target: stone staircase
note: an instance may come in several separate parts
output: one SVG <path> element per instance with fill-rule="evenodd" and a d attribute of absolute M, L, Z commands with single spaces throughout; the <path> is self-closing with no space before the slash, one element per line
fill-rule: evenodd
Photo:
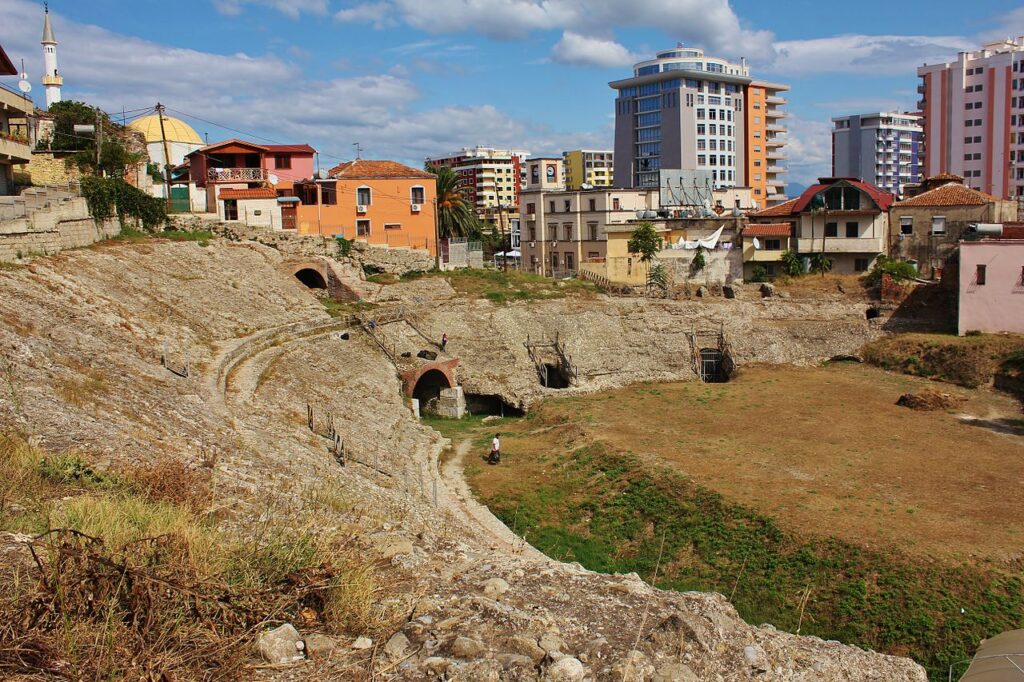
<path fill-rule="evenodd" d="M 0 196 L 0 222 L 13 220 L 30 218 L 36 211 L 48 209 L 56 205 L 79 199 L 84 207 L 84 201 L 76 193 L 63 189 L 40 187 L 31 187 L 24 190 L 21 195 L 9 196 Z"/>

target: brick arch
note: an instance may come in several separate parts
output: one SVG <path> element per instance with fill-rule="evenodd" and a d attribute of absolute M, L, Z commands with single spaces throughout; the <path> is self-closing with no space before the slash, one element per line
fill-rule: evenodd
<path fill-rule="evenodd" d="M 280 265 L 281 269 L 299 282 L 307 286 L 308 274 L 302 271 L 312 271 L 318 274 L 325 284 L 328 293 L 333 299 L 348 301 L 354 301 L 360 298 L 356 292 L 344 283 L 328 258 L 313 257 L 304 259 L 287 260 Z"/>
<path fill-rule="evenodd" d="M 400 373 L 399 376 L 403 383 L 403 394 L 410 398 L 413 397 L 416 386 L 420 379 L 426 374 L 431 371 L 438 371 L 442 373 L 448 381 L 449 387 L 455 387 L 457 384 L 455 380 L 455 369 L 459 363 L 458 358 L 441 362 L 427 362 L 413 368 Z"/>

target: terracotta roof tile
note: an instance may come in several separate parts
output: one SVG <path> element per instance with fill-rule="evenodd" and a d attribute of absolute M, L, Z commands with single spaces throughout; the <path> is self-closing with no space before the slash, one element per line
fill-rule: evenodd
<path fill-rule="evenodd" d="M 294 145 L 263 145 L 267 150 L 274 153 L 302 153 L 315 154 L 316 150 L 308 144 L 298 144 Z"/>
<path fill-rule="evenodd" d="M 936 188 L 894 204 L 893 208 L 915 207 L 985 205 L 999 200 L 990 195 L 952 181 Z"/>
<path fill-rule="evenodd" d="M 434 179 L 433 174 L 404 165 L 397 162 L 386 160 L 372 160 L 356 159 L 358 160 L 342 163 L 328 171 L 331 177 L 338 178 L 373 179 L 411 178 Z"/>
<path fill-rule="evenodd" d="M 765 217 L 788 216 L 793 213 L 793 207 L 800 197 L 795 198 L 774 206 L 766 208 L 752 214 L 752 217 Z"/>
<path fill-rule="evenodd" d="M 745 237 L 790 237 L 792 233 L 792 226 L 788 223 L 770 223 L 768 224 L 752 224 L 743 229 L 742 234 Z"/>
<path fill-rule="evenodd" d="M 219 198 L 222 199 L 273 199 L 277 196 L 275 190 L 271 188 L 253 188 L 247 189 L 225 188 L 220 191 Z"/>
<path fill-rule="evenodd" d="M 1024 239 L 1024 223 L 1004 223 L 1002 238 L 1005 239 Z"/>

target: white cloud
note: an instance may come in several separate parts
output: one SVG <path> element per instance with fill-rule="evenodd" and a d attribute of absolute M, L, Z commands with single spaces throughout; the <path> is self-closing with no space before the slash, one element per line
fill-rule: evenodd
<path fill-rule="evenodd" d="M 628 66 L 638 60 L 628 49 L 613 40 L 585 36 L 569 31 L 565 31 L 560 39 L 552 49 L 552 60 L 564 64 L 605 67 Z"/>
<path fill-rule="evenodd" d="M 335 14 L 340 21 L 363 21 L 379 25 L 383 16 L 399 19 L 414 28 L 436 34 L 473 31 L 493 38 L 510 39 L 522 38 L 534 30 L 561 30 L 583 36 L 605 35 L 610 27 L 655 27 L 674 39 L 701 44 L 714 54 L 737 57 L 744 56 L 768 59 L 772 53 L 772 34 L 767 31 L 755 31 L 744 28 L 727 0 L 648 0 L 625 8 L 620 0 L 431 0 L 380 0 L 356 4 Z"/>
<path fill-rule="evenodd" d="M 785 150 L 788 157 L 788 181 L 804 185 L 812 185 L 819 177 L 831 175 L 831 122 L 816 120 L 808 120 L 797 117 L 790 117 L 787 124 L 789 132 Z"/>
<path fill-rule="evenodd" d="M 804 40 L 775 42 L 776 58 L 764 65 L 774 73 L 799 76 L 820 73 L 859 73 L 884 76 L 907 74 L 913 77 L 916 68 L 924 63 L 933 63 L 953 59 L 960 50 L 977 49 L 976 40 L 957 36 L 914 36 L 882 35 L 876 36 L 852 34 Z"/>
<path fill-rule="evenodd" d="M 394 8 L 387 2 L 368 2 L 357 4 L 349 8 L 339 10 L 333 17 L 338 21 L 342 22 L 371 23 L 377 30 L 396 25 L 393 15 Z"/>
<path fill-rule="evenodd" d="M 242 13 L 245 4 L 257 4 L 273 8 L 295 20 L 304 12 L 322 16 L 328 13 L 328 0 L 213 0 L 213 4 L 216 11 L 225 16 L 236 16 Z"/>

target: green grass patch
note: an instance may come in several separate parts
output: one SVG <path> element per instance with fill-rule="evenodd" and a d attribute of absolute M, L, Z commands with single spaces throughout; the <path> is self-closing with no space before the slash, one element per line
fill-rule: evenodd
<path fill-rule="evenodd" d="M 593 444 L 561 452 L 555 443 L 544 465 L 544 482 L 512 480 L 484 499 L 497 516 L 548 555 L 559 560 L 577 561 L 589 569 L 611 573 L 636 572 L 649 580 L 654 573 L 662 541 L 665 545 L 657 584 L 664 589 L 715 591 L 730 597 L 743 618 L 753 624 L 769 622 L 780 628 L 894 654 L 909 655 L 926 667 L 932 679 L 945 679 L 949 664 L 972 656 L 981 639 L 1024 624 L 1024 593 L 1020 576 L 967 566 L 956 566 L 863 548 L 831 537 L 807 538 L 782 530 L 771 518 L 739 505 L 669 469 L 645 465 L 638 456 Z M 809 595 L 802 616 L 800 606 L 804 594 Z"/>

